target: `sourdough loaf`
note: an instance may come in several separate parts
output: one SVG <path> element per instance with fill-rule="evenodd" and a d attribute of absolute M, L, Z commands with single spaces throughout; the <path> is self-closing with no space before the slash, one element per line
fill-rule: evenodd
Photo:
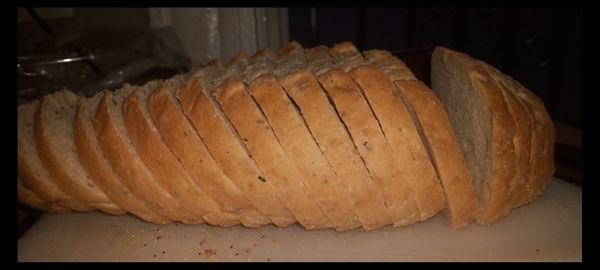
<path fill-rule="evenodd" d="M 222 64 L 217 60 L 166 80 L 152 81 L 140 86 L 126 85 L 114 92 L 104 91 L 90 98 L 80 97 L 68 91 L 60 91 L 32 103 L 19 106 L 19 174 L 17 190 L 19 200 L 33 207 L 49 212 L 101 210 L 113 214 L 130 213 L 153 223 L 183 222 L 190 224 L 206 223 L 226 227 L 238 224 L 254 228 L 269 224 L 284 227 L 297 222 L 307 229 L 370 230 L 387 225 L 404 226 L 428 219 L 443 209 L 452 228 L 460 228 L 475 218 L 480 224 L 489 224 L 505 216 L 510 209 L 532 202 L 548 185 L 554 168 L 553 157 L 554 132 L 550 118 L 541 100 L 517 82 L 485 63 L 443 48 L 436 49 L 432 60 L 434 92 L 419 81 L 401 61 L 385 51 L 371 50 L 362 54 L 349 42 L 306 49 L 292 41 L 273 55 L 266 48 L 249 58 L 242 52 Z"/>

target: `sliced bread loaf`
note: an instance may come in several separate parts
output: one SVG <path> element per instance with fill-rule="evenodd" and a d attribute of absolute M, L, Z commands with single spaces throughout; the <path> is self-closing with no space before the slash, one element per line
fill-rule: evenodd
<path fill-rule="evenodd" d="M 45 167 L 40 159 L 34 134 L 34 115 L 40 102 L 36 100 L 33 103 L 23 104 L 18 107 L 18 174 L 23 186 L 35 194 L 42 199 L 50 203 L 57 203 L 62 206 L 71 209 L 79 211 L 90 211 L 94 209 L 75 198 L 66 194 L 56 183 Z"/>
<path fill-rule="evenodd" d="M 203 223 L 203 219 L 200 219 L 188 211 L 168 192 L 168 188 L 163 186 L 163 183 L 157 180 L 150 170 L 144 163 L 136 150 L 132 144 L 126 129 L 122 114 L 122 110 L 123 100 L 131 93 L 138 88 L 127 84 L 113 93 L 108 92 L 104 95 L 99 104 L 97 110 L 94 120 L 94 130 L 101 149 L 116 173 L 131 192 L 146 203 L 150 208 L 161 215 L 174 221 L 181 221 L 190 224 L 199 223 Z"/>
<path fill-rule="evenodd" d="M 406 106 L 396 95 L 394 86 L 391 79 L 384 73 L 372 66 L 360 66 L 350 72 L 354 80 L 358 83 L 377 119 L 393 155 L 394 162 L 401 172 L 413 192 L 415 202 L 419 210 L 421 220 L 425 220 L 436 214 L 443 209 L 446 202 L 441 185 L 436 174 L 435 169 L 430 160 L 423 142 Z M 371 55 L 365 54 L 369 60 Z"/>
<path fill-rule="evenodd" d="M 447 205 L 444 212 L 452 228 L 459 228 L 467 224 L 474 219 L 477 213 L 477 201 L 473 187 L 469 170 L 443 106 L 432 90 L 416 79 L 402 61 L 385 51 L 369 51 L 365 52 L 370 62 L 394 81 L 396 94 L 403 102 L 411 116 L 431 161 L 440 180 L 446 197 Z M 368 78 L 377 77 L 377 72 L 366 67 L 361 67 L 352 72 L 356 78 Z"/>
<path fill-rule="evenodd" d="M 266 182 L 264 174 L 258 167 L 227 118 L 221 110 L 219 105 L 209 93 L 212 88 L 220 69 L 216 60 L 209 66 L 193 76 L 177 91 L 177 98 L 181 104 L 185 115 L 189 119 L 197 133 L 206 145 L 209 151 L 226 176 L 229 177 L 259 211 L 268 216 L 275 225 L 282 227 L 289 226 L 296 221 L 292 214 L 282 203 L 275 189 L 270 182 Z"/>
<path fill-rule="evenodd" d="M 353 206 L 364 230 L 370 230 L 390 224 L 391 220 L 381 194 L 376 190 L 369 176 L 368 172 L 347 131 L 317 80 L 308 69 L 310 65 L 302 53 L 297 69 L 288 69 L 289 74 L 279 78 L 279 82 L 286 92 L 297 105 L 304 119 L 320 149 L 342 183 L 342 187 L 347 191 L 352 200 Z M 288 46 L 288 50 L 300 50 L 300 46 L 292 43 Z M 285 64 L 278 63 L 278 67 Z M 285 55 L 281 51 L 279 55 Z"/>
<path fill-rule="evenodd" d="M 110 200 L 95 183 L 90 177 L 81 164 L 77 155 L 73 134 L 74 121 L 76 112 L 76 105 L 80 97 L 67 90 L 62 90 L 43 97 L 35 113 L 34 128 L 34 133 L 41 161 L 58 186 L 66 193 L 91 207 L 116 215 L 125 213 L 123 209 Z"/>
<path fill-rule="evenodd" d="M 218 204 L 199 187 L 195 183 L 164 142 L 153 122 L 148 112 L 147 97 L 163 84 L 179 84 L 176 76 L 166 81 L 157 81 L 148 83 L 130 94 L 123 102 L 123 118 L 130 138 L 141 159 L 148 167 L 155 177 L 180 204 L 184 208 L 197 217 L 206 221 L 211 224 L 227 227 L 240 223 L 233 214 L 222 212 Z"/>
<path fill-rule="evenodd" d="M 360 53 L 350 42 L 335 44 L 330 51 L 336 67 L 320 75 L 318 79 L 325 91 L 334 103 L 334 105 L 350 134 L 356 148 L 364 161 L 377 190 L 381 193 L 391 216 L 395 227 L 406 226 L 420 221 L 420 214 L 413 198 L 412 191 L 404 178 L 404 173 L 393 161 L 393 155 L 381 129 L 379 123 L 366 100 L 360 88 L 346 72 L 366 63 Z"/>
<path fill-rule="evenodd" d="M 147 221 L 162 224 L 171 222 L 171 220 L 160 215 L 151 209 L 148 205 L 133 194 L 123 183 L 123 179 L 116 174 L 109 162 L 104 155 L 94 132 L 93 123 L 98 105 L 106 92 L 100 92 L 88 99 L 80 99 L 77 106 L 77 112 L 74 124 L 74 139 L 79 159 L 83 167 L 101 190 L 114 202 L 127 211 Z"/>
<path fill-rule="evenodd" d="M 235 213 L 236 218 L 240 220 L 245 227 L 258 227 L 271 221 L 262 214 L 247 200 L 242 192 L 223 172 L 211 155 L 205 145 L 183 113 L 180 103 L 175 99 L 174 94 L 179 88 L 168 84 L 163 84 L 159 89 L 149 96 L 148 101 L 149 112 L 165 143 L 181 163 L 186 171 L 194 181 L 205 193 L 213 198 L 225 212 Z"/>
<path fill-rule="evenodd" d="M 303 176 L 282 148 L 265 117 L 258 106 L 247 92 L 246 87 L 238 78 L 239 71 L 233 76 L 228 78 L 211 93 L 215 98 L 239 135 L 240 135 L 252 157 L 265 174 L 265 181 L 270 182 L 277 190 L 281 200 L 294 215 L 300 224 L 309 230 L 333 227 L 324 215 L 316 199 L 305 186 Z"/>
<path fill-rule="evenodd" d="M 343 231 L 354 229 L 360 226 L 360 222 L 352 209 L 352 205 L 348 203 L 350 196 L 342 189 L 341 184 L 327 161 L 319 149 L 302 117 L 273 74 L 276 64 L 269 50 L 263 50 L 251 58 L 250 64 L 244 71 L 244 81 L 249 82 L 248 90 L 260 107 L 284 150 L 303 175 L 306 186 L 313 193 L 324 213 L 336 230 Z M 284 70 L 279 70 L 279 74 L 284 74 Z"/>

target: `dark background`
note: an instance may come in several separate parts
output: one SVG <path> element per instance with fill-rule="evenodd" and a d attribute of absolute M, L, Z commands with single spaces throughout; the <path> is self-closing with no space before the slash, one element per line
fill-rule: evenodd
<path fill-rule="evenodd" d="M 359 50 L 384 49 L 394 52 L 410 66 L 417 74 L 423 68 L 422 81 L 429 81 L 428 66 L 413 68 L 410 59 L 402 58 L 417 55 L 429 57 L 432 49 L 439 45 L 463 52 L 488 63 L 514 78 L 539 96 L 544 102 L 553 119 L 571 126 L 581 127 L 582 119 L 581 101 L 582 97 L 581 73 L 582 69 L 582 56 L 581 9 L 546 8 L 540 9 L 510 8 L 484 8 L 475 9 L 439 8 L 289 8 L 290 39 L 298 41 L 306 48 L 322 44 L 330 46 L 344 40 L 352 41 Z"/>

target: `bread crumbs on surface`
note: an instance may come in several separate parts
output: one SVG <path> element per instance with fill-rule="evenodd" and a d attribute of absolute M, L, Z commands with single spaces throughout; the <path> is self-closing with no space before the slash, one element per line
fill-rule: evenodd
<path fill-rule="evenodd" d="M 238 256 L 240 254 L 236 252 L 235 255 L 236 256 Z"/>
<path fill-rule="evenodd" d="M 155 254 L 153 254 L 153 257 L 157 257 L 157 255 Z"/>
<path fill-rule="evenodd" d="M 206 243 L 208 241 L 206 239 L 202 240 L 199 244 L 200 245 L 202 245 Z"/>
<path fill-rule="evenodd" d="M 267 261 L 271 261 L 271 259 L 269 258 L 267 258 Z"/>
<path fill-rule="evenodd" d="M 158 236 L 157 235 L 156 240 L 159 240 L 163 238 L 163 236 Z"/>
<path fill-rule="evenodd" d="M 207 257 L 213 256 L 217 254 L 216 250 L 210 249 L 205 249 L 204 252 Z"/>
<path fill-rule="evenodd" d="M 166 254 L 166 251 L 162 251 L 162 254 Z"/>
<path fill-rule="evenodd" d="M 233 245 L 230 245 L 230 249 L 233 249 Z"/>
<path fill-rule="evenodd" d="M 540 252 L 540 250 L 538 249 L 536 249 L 536 252 Z"/>

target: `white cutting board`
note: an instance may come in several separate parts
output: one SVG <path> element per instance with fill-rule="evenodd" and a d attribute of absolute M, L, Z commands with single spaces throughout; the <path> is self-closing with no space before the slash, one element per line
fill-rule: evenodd
<path fill-rule="evenodd" d="M 513 210 L 509 216 L 489 227 L 473 224 L 456 231 L 449 228 L 442 214 L 422 223 L 400 229 L 394 229 L 389 226 L 369 232 L 355 231 L 339 233 L 332 230 L 320 231 L 307 231 L 296 225 L 283 229 L 272 226 L 256 229 L 249 229 L 239 226 L 228 228 L 213 227 L 208 225 L 184 225 L 180 224 L 160 225 L 144 222 L 131 216 L 112 216 L 98 212 L 84 213 L 44 214 L 18 242 L 18 261 L 25 261 L 449 261 L 581 261 L 582 253 L 582 214 L 581 189 L 560 180 L 555 179 L 549 189 L 532 204 Z"/>

